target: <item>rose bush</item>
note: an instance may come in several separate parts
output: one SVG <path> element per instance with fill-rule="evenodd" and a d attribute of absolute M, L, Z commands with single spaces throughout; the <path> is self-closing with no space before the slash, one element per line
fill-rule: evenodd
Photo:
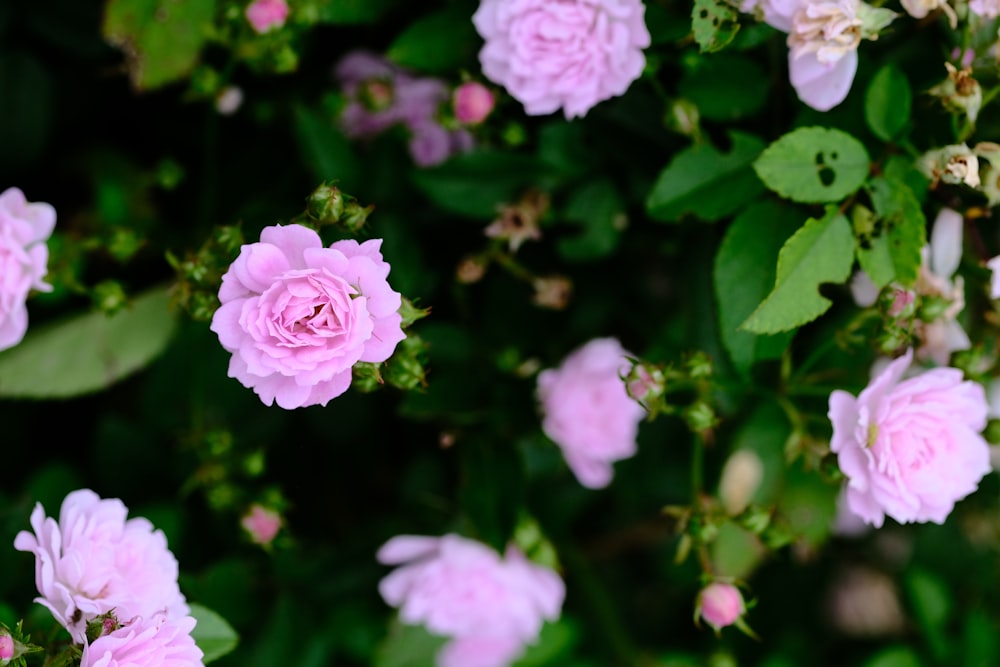
<path fill-rule="evenodd" d="M 385 362 L 405 335 L 401 328 L 401 297 L 386 281 L 390 268 L 380 253 L 381 240 L 339 241 L 326 248 L 315 231 L 300 225 L 270 226 L 262 230 L 260 242 L 245 245 L 225 275 L 219 293 L 221 304 L 210 325 L 225 349 L 232 353 L 228 374 L 255 391 L 266 405 L 276 404 L 286 409 L 325 404 L 349 388 L 355 362 Z"/>

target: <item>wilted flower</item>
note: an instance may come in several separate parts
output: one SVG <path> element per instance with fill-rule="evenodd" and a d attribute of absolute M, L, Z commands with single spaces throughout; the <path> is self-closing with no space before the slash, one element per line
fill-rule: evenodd
<path fill-rule="evenodd" d="M 56 211 L 47 203 L 29 203 L 19 188 L 9 188 L 0 194 L 0 350 L 12 347 L 21 342 L 28 328 L 27 298 L 31 290 L 50 291 L 52 287 L 42 280 L 47 271 L 48 251 L 46 243 L 52 232 L 56 221 Z"/>
<path fill-rule="evenodd" d="M 257 33 L 264 33 L 281 27 L 285 24 L 289 11 L 286 0 L 254 0 L 246 9 L 245 14 L 249 23 Z"/>
<path fill-rule="evenodd" d="M 540 190 L 533 190 L 526 193 L 517 203 L 501 206 L 499 216 L 484 229 L 484 233 L 487 237 L 507 240 L 510 252 L 516 252 L 524 241 L 541 239 L 541 232 L 539 228 L 539 220 L 548 208 L 550 198 Z"/>
<path fill-rule="evenodd" d="M 972 77 L 970 68 L 964 68 L 960 70 L 947 61 L 944 65 L 948 73 L 947 79 L 928 90 L 929 94 L 940 98 L 945 107 L 950 110 L 965 114 L 970 122 L 974 123 L 977 119 L 983 99 L 982 89 L 979 83 Z"/>
<path fill-rule="evenodd" d="M 202 667 L 204 654 L 190 635 L 197 621 L 189 616 L 173 620 L 169 620 L 162 616 L 154 616 L 149 619 L 137 618 L 126 623 L 109 634 L 103 635 L 84 645 L 80 667 Z"/>
<path fill-rule="evenodd" d="M 963 143 L 932 150 L 924 154 L 918 162 L 921 171 L 931 179 L 934 188 L 939 181 L 949 184 L 964 184 L 974 188 L 980 186 L 979 167 L 979 161 L 976 155 Z"/>
<path fill-rule="evenodd" d="M 380 582 L 379 590 L 385 602 L 399 609 L 399 616 L 403 623 L 424 625 L 429 632 L 451 639 L 437 656 L 438 667 L 506 667 L 522 654 L 524 646 L 536 642 L 544 621 L 558 619 L 565 592 L 563 582 L 554 571 L 531 562 L 514 546 L 509 546 L 504 556 L 476 541 L 451 534 L 439 538 L 408 535 L 393 537 L 376 554 L 380 563 L 400 566 Z"/>
<path fill-rule="evenodd" d="M 642 50 L 650 45 L 650 36 L 644 21 L 645 8 L 640 0 L 526 0 L 519 2 L 504 0 L 483 0 L 473 17 L 473 23 L 485 42 L 479 56 L 483 74 L 492 81 L 505 87 L 512 96 L 522 103 L 528 115 L 544 115 L 562 109 L 567 119 L 584 116 L 598 102 L 623 94 L 644 69 L 645 59 Z"/>
<path fill-rule="evenodd" d="M 564 276 L 555 275 L 536 278 L 532 281 L 534 292 L 532 302 L 539 307 L 560 310 L 567 306 L 572 292 L 572 282 Z"/>
<path fill-rule="evenodd" d="M 982 385 L 963 379 L 961 371 L 951 368 L 935 368 L 902 380 L 912 361 L 913 353 L 909 349 L 905 355 L 889 364 L 857 398 L 841 390 L 832 391 L 829 403 L 829 417 L 834 428 L 830 446 L 848 480 L 847 501 L 850 510 L 875 527 L 881 527 L 886 514 L 901 523 L 926 522 L 942 523 L 958 501 L 974 491 L 982 477 L 990 471 L 989 447 L 980 434 L 986 424 L 988 406 Z"/>
<path fill-rule="evenodd" d="M 745 613 L 745 605 L 742 595 L 737 587 L 731 584 L 720 582 L 713 582 L 701 590 L 698 597 L 695 614 L 703 619 L 717 632 L 722 628 L 732 625 L 738 621 Z"/>
<path fill-rule="evenodd" d="M 275 403 L 286 409 L 324 404 L 345 392 L 351 383 L 353 365 L 358 362 L 381 362 L 387 360 L 405 336 L 401 328 L 401 295 L 390 287 L 386 279 L 390 269 L 380 253 L 381 239 L 372 239 L 360 244 L 353 240 L 339 240 L 326 249 L 316 231 L 296 224 L 265 227 L 258 243 L 246 244 L 223 277 L 219 293 L 221 305 L 213 316 L 211 327 L 226 350 L 232 353 L 228 374 L 256 392 L 266 406 Z"/>
<path fill-rule="evenodd" d="M 628 393 L 622 376 L 631 368 L 630 355 L 615 338 L 598 338 L 590 341 L 567 356 L 558 368 L 546 370 L 539 374 L 537 392 L 543 416 L 542 430 L 561 448 L 568 465 L 582 485 L 592 489 L 607 486 L 613 477 L 612 463 L 635 455 L 638 425 L 647 413 Z"/>
<path fill-rule="evenodd" d="M 166 614 L 167 619 L 180 619 L 190 611 L 178 585 L 178 563 L 168 548 L 165 535 L 144 518 L 126 519 L 128 510 L 119 499 L 102 499 L 89 489 L 71 492 L 63 501 L 58 522 L 46 516 L 41 504 L 36 504 L 30 520 L 34 532 L 20 531 L 13 544 L 17 550 L 32 552 L 36 557 L 36 583 L 41 596 L 35 600 L 49 609 L 58 622 L 64 626 L 77 643 L 84 643 L 87 621 L 112 611 L 124 618 L 139 616 L 150 618 L 157 614 Z"/>

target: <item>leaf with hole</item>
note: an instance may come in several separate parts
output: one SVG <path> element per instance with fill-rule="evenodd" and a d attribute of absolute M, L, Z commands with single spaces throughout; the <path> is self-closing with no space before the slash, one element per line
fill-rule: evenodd
<path fill-rule="evenodd" d="M 782 196 L 801 203 L 820 203 L 840 201 L 862 186 L 869 172 L 870 160 L 865 147 L 854 137 L 837 129 L 817 127 L 798 128 L 783 136 L 766 148 L 753 165 L 757 174 L 767 187 Z"/>
<path fill-rule="evenodd" d="M 869 190 L 875 213 L 874 223 L 870 232 L 855 230 L 857 238 L 857 255 L 860 265 L 879 289 L 894 281 L 908 287 L 916 281 L 922 261 L 922 249 L 926 244 L 926 220 L 919 202 L 909 187 L 902 182 L 878 177 L 870 183 Z"/>
<path fill-rule="evenodd" d="M 723 0 L 695 0 L 692 12 L 692 30 L 701 52 L 713 52 L 721 50 L 733 40 L 740 28 L 737 11 L 727 2 Z"/>

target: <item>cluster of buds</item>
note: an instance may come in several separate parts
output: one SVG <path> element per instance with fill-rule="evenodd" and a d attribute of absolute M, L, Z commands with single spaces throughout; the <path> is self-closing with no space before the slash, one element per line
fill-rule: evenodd
<path fill-rule="evenodd" d="M 30 637 L 22 632 L 22 624 L 20 621 L 12 630 L 0 622 L 0 667 L 26 667 L 26 655 L 43 651 L 41 647 L 30 644 Z"/>
<path fill-rule="evenodd" d="M 304 213 L 292 222 L 304 224 L 318 228 L 330 225 L 337 225 L 349 232 L 356 234 L 363 228 L 369 215 L 374 209 L 374 205 L 362 206 L 357 202 L 355 198 L 341 191 L 330 182 L 324 182 L 307 197 L 307 207 Z"/>
<path fill-rule="evenodd" d="M 709 380 L 713 374 L 713 367 L 710 357 L 699 351 L 688 356 L 679 367 L 652 363 L 637 359 L 631 359 L 633 365 L 623 377 L 628 395 L 637 401 L 647 410 L 650 420 L 661 414 L 679 414 L 693 432 L 706 436 L 718 425 L 718 419 L 706 396 Z M 695 393 L 693 400 L 687 401 L 672 400 L 675 393 Z"/>
<path fill-rule="evenodd" d="M 173 288 L 173 297 L 176 304 L 189 313 L 193 320 L 210 321 L 219 306 L 218 291 L 223 275 L 228 269 L 233 257 L 237 255 L 244 240 L 240 226 L 219 226 L 197 251 L 189 253 L 182 259 L 167 251 L 166 258 L 177 274 L 177 281 Z"/>

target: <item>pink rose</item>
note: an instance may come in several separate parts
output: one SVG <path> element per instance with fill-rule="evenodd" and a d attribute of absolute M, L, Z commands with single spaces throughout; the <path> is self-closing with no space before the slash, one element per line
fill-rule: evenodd
<path fill-rule="evenodd" d="M 516 547 L 510 546 L 504 556 L 476 541 L 451 534 L 439 538 L 405 535 L 392 538 L 378 551 L 377 558 L 383 564 L 400 566 L 380 582 L 379 591 L 388 604 L 399 608 L 400 619 L 407 624 L 422 624 L 432 633 L 452 638 L 438 656 L 438 667 L 504 667 L 518 657 L 526 644 L 536 642 L 544 621 L 558 619 L 565 594 L 563 582 L 554 571 L 530 562 Z"/>
<path fill-rule="evenodd" d="M 0 660 L 5 661 L 9 660 L 14 657 L 15 647 L 13 637 L 4 630 L 0 630 Z"/>
<path fill-rule="evenodd" d="M 697 604 L 697 612 L 711 627 L 717 631 L 736 622 L 745 613 L 745 605 L 739 589 L 729 583 L 713 582 L 707 586 L 700 592 Z"/>
<path fill-rule="evenodd" d="M 274 29 L 281 28 L 285 23 L 289 12 L 289 8 L 285 0 L 255 0 L 246 8 L 245 15 L 247 20 L 255 31 L 262 34 Z"/>
<path fill-rule="evenodd" d="M 324 404 L 347 390 L 351 383 L 353 365 L 358 362 L 382 362 L 390 357 L 398 343 L 406 337 L 401 328 L 401 295 L 391 289 L 386 279 L 390 269 L 380 253 L 381 239 L 369 240 L 359 245 L 355 240 L 339 240 L 326 249 L 315 230 L 294 225 L 265 227 L 260 242 L 242 246 L 241 252 L 223 277 L 219 295 L 221 305 L 212 318 L 211 330 L 217 333 L 224 348 L 232 353 L 228 374 L 255 391 L 266 405 L 276 404 L 285 409 Z"/>
<path fill-rule="evenodd" d="M 474 81 L 469 81 L 456 88 L 452 97 L 453 110 L 457 120 L 462 123 L 472 125 L 479 124 L 489 116 L 495 105 L 495 99 L 493 94 L 486 86 Z"/>
<path fill-rule="evenodd" d="M 631 368 L 628 354 L 614 338 L 593 339 L 569 355 L 558 368 L 543 371 L 538 378 L 538 396 L 543 414 L 543 431 L 561 448 L 567 463 L 582 485 L 591 488 L 607 487 L 613 476 L 612 462 L 635 455 L 638 424 L 646 414 L 641 405 L 629 396 L 622 378 Z"/>
<path fill-rule="evenodd" d="M 51 205 L 44 203 L 28 203 L 22 191 L 17 188 L 9 188 L 0 194 L 0 350 L 15 346 L 22 340 L 27 330 L 28 318 L 26 303 L 30 290 L 51 291 L 52 287 L 42 280 L 47 271 L 48 251 L 45 243 L 54 229 L 57 214 Z"/>
<path fill-rule="evenodd" d="M 84 646 L 80 667 L 203 667 L 203 653 L 190 634 L 197 621 L 189 616 L 170 621 L 159 615 L 149 620 L 137 618 L 108 634 L 101 636 Z"/>
<path fill-rule="evenodd" d="M 119 499 L 102 499 L 89 489 L 71 492 L 63 501 L 58 522 L 46 516 L 40 503 L 34 508 L 30 520 L 34 533 L 22 531 L 15 537 L 15 549 L 34 553 L 36 557 L 36 583 L 41 596 L 35 600 L 49 609 L 77 643 L 84 643 L 86 622 L 113 610 L 119 618 L 150 617 L 160 612 L 170 619 L 185 617 L 189 610 L 178 585 L 178 563 L 168 548 L 165 535 L 144 518 L 126 519 L 128 510 Z"/>
<path fill-rule="evenodd" d="M 624 93 L 632 82 L 640 76 L 646 64 L 642 50 L 650 45 L 650 36 L 644 21 L 645 8 L 640 0 L 482 0 L 472 22 L 486 42 L 479 55 L 483 73 L 490 80 L 505 87 L 510 94 L 524 105 L 527 115 L 542 115 L 554 112 L 561 107 L 567 119 L 584 115 L 599 102 Z"/>
<path fill-rule="evenodd" d="M 964 380 L 961 371 L 951 368 L 935 368 L 902 380 L 912 360 L 912 349 L 888 365 L 857 398 L 838 389 L 830 395 L 829 417 L 833 425 L 831 450 L 838 455 L 840 468 L 848 478 L 847 501 L 849 509 L 869 524 L 880 527 L 886 514 L 901 523 L 926 522 L 943 523 L 957 501 L 975 491 L 981 478 L 990 471 L 989 446 L 980 434 L 986 424 L 988 407 L 984 389 L 980 384 Z"/>
<path fill-rule="evenodd" d="M 264 545 L 270 544 L 276 536 L 282 526 L 282 519 L 280 514 L 259 504 L 253 504 L 249 513 L 242 518 L 241 524 L 250 536 L 254 543 Z"/>

